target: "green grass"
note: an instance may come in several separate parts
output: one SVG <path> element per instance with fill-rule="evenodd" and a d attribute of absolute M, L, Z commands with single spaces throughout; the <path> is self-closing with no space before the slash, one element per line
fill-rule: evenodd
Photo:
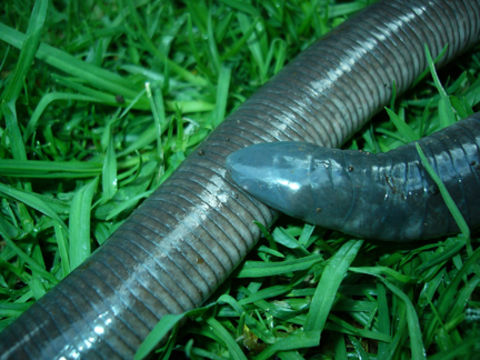
<path fill-rule="evenodd" d="M 324 6 L 326 1 L 275 0 L 270 2 L 186 0 L 181 5 L 172 1 L 52 1 L 25 1 L 6 1 L 0 16 L 0 237 L 0 329 L 6 326 L 72 270 L 99 245 L 125 220 L 129 213 L 163 181 L 222 119 L 314 40 L 369 2 L 358 0 Z M 461 235 L 427 243 L 399 245 L 362 241 L 282 217 L 234 274 L 202 308 L 186 313 L 187 323 L 177 327 L 178 316 L 164 318 L 141 349 L 146 352 L 155 347 L 156 339 L 171 330 L 169 339 L 160 346 L 158 358 L 177 357 L 182 353 L 193 358 L 223 359 L 230 358 L 328 359 L 365 358 L 388 359 L 424 358 L 441 359 L 473 358 L 479 349 L 480 276 L 478 239 Z M 383 112 L 346 146 L 377 152 L 385 151 L 426 135 L 478 110 L 480 97 L 480 47 L 432 77 L 429 71 L 413 90 L 391 101 L 388 111 Z"/>

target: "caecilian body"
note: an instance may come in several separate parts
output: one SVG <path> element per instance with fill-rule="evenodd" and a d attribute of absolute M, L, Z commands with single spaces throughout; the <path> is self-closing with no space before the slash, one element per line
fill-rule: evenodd
<path fill-rule="evenodd" d="M 409 241 L 430 239 L 457 233 L 459 229 L 436 184 L 423 165 L 414 142 L 385 153 L 373 154 L 360 151 L 333 149 L 300 142 L 278 142 L 253 145 L 229 155 L 227 162 L 232 177 L 240 186 L 271 207 L 290 215 L 324 227 L 341 231 L 358 237 L 391 241 Z M 480 187 L 480 112 L 418 141 L 418 144 L 458 207 L 470 228 L 480 227 L 480 206 L 478 202 Z"/>
<path fill-rule="evenodd" d="M 398 92 L 404 91 L 427 66 L 424 45 L 428 46 L 434 58 L 448 45 L 439 65 L 447 62 L 476 42 L 480 33 L 480 0 L 386 0 L 375 4 L 347 21 L 303 52 L 224 121 L 195 152 L 191 154 L 169 179 L 144 202 L 98 251 L 2 332 L 0 339 L 0 359 L 98 358 L 102 359 L 131 358 L 147 335 L 164 314 L 180 313 L 201 305 L 238 265 L 260 237 L 260 231 L 254 220 L 266 226 L 273 222 L 274 214 L 267 206 L 247 195 L 226 177 L 226 157 L 234 151 L 256 143 L 279 141 L 303 141 L 329 147 L 338 147 L 354 134 L 392 97 L 394 83 Z"/>

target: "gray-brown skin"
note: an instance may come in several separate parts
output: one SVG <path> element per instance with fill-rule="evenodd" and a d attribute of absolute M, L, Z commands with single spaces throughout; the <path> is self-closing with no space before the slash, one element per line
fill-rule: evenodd
<path fill-rule="evenodd" d="M 180 313 L 202 304 L 242 260 L 261 236 L 254 220 L 268 226 L 273 222 L 274 214 L 263 204 L 250 197 L 226 179 L 225 159 L 231 152 L 255 143 L 278 141 L 305 141 L 329 147 L 339 147 L 391 98 L 393 82 L 401 92 L 426 68 L 424 43 L 435 58 L 448 43 L 442 63 L 451 59 L 476 41 L 480 32 L 480 0 L 387 0 L 372 6 L 339 27 L 305 51 L 246 102 L 215 131 L 150 198 L 146 200 L 94 255 L 34 305 L 0 335 L 0 359 L 29 358 L 33 359 L 72 358 L 132 358 L 139 345 L 162 316 L 171 313 Z"/>
<path fill-rule="evenodd" d="M 260 200 L 273 208 L 289 215 L 323 227 L 338 230 L 358 237 L 391 241 L 408 241 L 435 238 L 459 232 L 459 228 L 449 211 L 437 186 L 422 164 L 414 142 L 385 153 L 374 154 L 358 151 L 334 149 L 301 142 L 276 142 L 257 144 L 237 151 L 227 157 L 227 167 L 232 178 L 237 184 Z M 470 228 L 480 227 L 480 116 L 480 112 L 418 141 L 420 147 L 452 197 Z"/>

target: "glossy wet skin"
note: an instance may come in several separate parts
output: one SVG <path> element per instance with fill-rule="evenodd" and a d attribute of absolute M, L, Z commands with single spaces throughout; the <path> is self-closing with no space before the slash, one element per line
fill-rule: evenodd
<path fill-rule="evenodd" d="M 319 221 L 315 221 L 316 214 L 321 211 L 323 215 L 320 222 L 325 226 L 331 226 L 327 219 L 343 219 L 347 211 L 344 206 L 337 205 L 351 203 L 351 192 L 335 191 L 332 195 L 332 187 L 344 187 L 348 184 L 342 184 L 346 171 L 342 165 L 336 158 L 338 156 L 343 157 L 344 152 L 340 150 L 321 147 L 306 143 L 286 142 L 274 143 L 258 144 L 239 150 L 228 157 L 226 163 L 231 177 L 241 187 L 272 208 L 294 217 L 319 224 Z"/>
<path fill-rule="evenodd" d="M 426 43 L 434 58 L 449 44 L 440 64 L 447 62 L 478 40 L 480 32 L 480 0 L 451 1 L 445 0 L 388 0 L 375 4 L 339 27 L 331 34 L 311 46 L 247 101 L 213 132 L 209 137 L 150 198 L 146 200 L 94 255 L 27 311 L 0 335 L 0 358 L 48 359 L 80 356 L 105 359 L 131 358 L 142 341 L 164 315 L 186 311 L 202 304 L 239 264 L 261 235 L 255 220 L 268 228 L 275 217 L 271 210 L 236 187 L 226 177 L 225 159 L 234 151 L 255 143 L 279 141 L 305 141 L 331 147 L 338 147 L 366 123 L 372 115 L 391 99 L 393 82 L 399 94 L 427 67 L 424 49 Z"/>
<path fill-rule="evenodd" d="M 384 154 L 368 154 L 362 152 L 327 148 L 305 143 L 289 142 L 279 142 L 253 145 L 229 155 L 226 162 L 231 177 L 238 185 L 261 201 L 273 208 L 289 215 L 312 223 L 360 237 L 392 241 L 410 241 L 434 238 L 455 233 L 458 229 L 435 184 L 423 167 L 414 144 L 409 144 Z M 480 207 L 477 200 L 480 196 L 480 169 L 473 164 L 480 164 L 480 112 L 469 118 L 419 141 L 420 146 L 456 203 L 469 226 L 473 229 L 480 227 Z"/>
<path fill-rule="evenodd" d="M 312 158 L 308 144 L 284 142 L 259 144 L 239 150 L 228 157 L 226 163 L 232 179 L 244 189 L 271 207 L 295 217 L 306 217 L 313 207 L 313 200 L 311 196 L 311 164 Z"/>

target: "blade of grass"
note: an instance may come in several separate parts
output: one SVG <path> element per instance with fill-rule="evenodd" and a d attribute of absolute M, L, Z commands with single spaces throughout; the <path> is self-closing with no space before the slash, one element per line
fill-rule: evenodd
<path fill-rule="evenodd" d="M 452 348 L 448 350 L 439 352 L 431 356 L 429 356 L 428 360 L 445 360 L 468 359 L 473 359 L 471 355 L 478 354 L 479 349 L 478 342 L 478 338 L 469 338 L 464 340 L 459 344 L 457 344 Z"/>
<path fill-rule="evenodd" d="M 17 160 L 26 160 L 27 158 L 24 142 L 19 129 L 15 103 L 22 88 L 28 72 L 32 64 L 39 45 L 42 32 L 44 26 L 48 8 L 48 0 L 37 0 L 33 7 L 24 41 L 22 42 L 20 54 L 14 71 L 8 80 L 0 100 L 2 113 L 5 118 L 7 130 L 9 134 L 10 142 L 13 158 Z"/>
<path fill-rule="evenodd" d="M 119 214 L 127 209 L 132 208 L 141 200 L 149 197 L 155 190 L 156 189 L 152 189 L 152 190 L 145 191 L 136 195 L 135 196 L 124 201 L 122 201 L 122 203 L 118 205 L 114 204 L 114 209 L 107 215 L 103 218 L 107 221 L 110 221 L 115 218 Z"/>
<path fill-rule="evenodd" d="M 229 91 L 231 76 L 231 70 L 229 67 L 222 65 L 219 72 L 217 85 L 216 96 L 216 101 L 215 108 L 213 112 L 213 121 L 212 119 L 213 128 L 215 128 L 224 120 L 227 106 L 227 102 Z"/>
<path fill-rule="evenodd" d="M 217 320 L 213 317 L 209 317 L 206 322 L 211 328 L 214 333 L 226 346 L 230 357 L 235 360 L 246 360 L 247 358 L 242 351 L 239 346 L 222 324 Z"/>
<path fill-rule="evenodd" d="M 247 45 L 251 53 L 253 60 L 257 66 L 259 70 L 259 74 L 261 85 L 266 81 L 266 68 L 260 40 L 255 32 L 254 32 L 247 41 Z M 238 13 L 237 17 L 243 33 L 248 33 L 250 26 L 250 20 L 246 15 L 242 13 Z M 258 26 L 261 26 L 261 23 L 258 23 Z"/>
<path fill-rule="evenodd" d="M 96 178 L 89 182 L 76 192 L 72 201 L 69 220 L 69 255 L 70 265 L 72 270 L 79 266 L 91 253 L 90 228 L 91 208 L 93 196 L 97 186 L 98 178 Z"/>
<path fill-rule="evenodd" d="M 273 298 L 286 293 L 290 291 L 292 287 L 290 285 L 284 286 L 286 285 L 280 285 L 276 286 L 273 286 L 259 290 L 240 300 L 238 304 L 244 305 L 269 298 Z"/>
<path fill-rule="evenodd" d="M 28 285 L 30 288 L 35 299 L 38 300 L 46 293 L 46 289 L 43 283 L 43 277 L 44 272 L 46 272 L 44 259 L 39 246 L 38 245 L 33 248 L 31 257 L 39 266 L 42 270 L 44 271 L 40 272 L 35 269 L 32 269 L 32 277 Z"/>
<path fill-rule="evenodd" d="M 120 105 L 131 108 L 134 107 L 137 109 L 144 109 L 141 104 L 137 104 L 139 99 L 142 99 L 143 92 L 139 91 L 135 98 L 129 99 L 128 104 L 125 104 L 125 100 L 123 94 L 114 94 L 101 90 L 95 89 L 87 85 L 83 85 L 79 82 L 83 81 L 81 78 L 73 77 L 53 72 L 51 75 L 52 79 L 58 84 L 75 91 L 79 93 L 79 95 L 89 96 L 95 98 L 95 102 L 96 102 L 116 107 Z"/>
<path fill-rule="evenodd" d="M 383 343 L 388 343 L 392 340 L 388 333 L 384 333 L 379 331 L 374 331 L 363 328 L 359 328 L 358 325 L 354 326 L 343 320 L 337 317 L 332 314 L 329 318 L 330 322 L 324 327 L 329 330 L 334 330 L 341 333 L 358 336 L 366 339 L 370 339 L 377 340 Z"/>
<path fill-rule="evenodd" d="M 25 147 L 19 128 L 18 124 L 18 120 L 15 105 L 15 100 L 6 102 L 2 102 L 0 108 L 6 122 L 6 128 L 9 136 L 11 148 L 11 152 L 14 159 L 19 160 L 26 160 L 27 158 Z"/>
<path fill-rule="evenodd" d="M 163 316 L 153 329 L 148 335 L 139 347 L 135 354 L 134 359 L 139 360 L 146 358 L 149 354 L 157 345 L 167 334 L 184 316 L 184 314 L 168 314 Z"/>
<path fill-rule="evenodd" d="M 52 284 L 56 284 L 58 281 L 52 274 L 47 271 L 12 241 L 3 227 L 0 222 L 0 234 L 3 238 L 9 248 L 24 262 L 29 265 L 30 268 L 41 274 L 43 278 L 48 279 Z"/>
<path fill-rule="evenodd" d="M 261 261 L 247 261 L 241 269 L 237 276 L 237 277 L 241 278 L 254 277 L 252 278 L 279 275 L 299 271 L 310 269 L 315 264 L 323 260 L 319 254 L 315 254 L 308 256 L 302 258 L 278 262 L 273 262 L 269 263 Z"/>
<path fill-rule="evenodd" d="M 385 287 L 381 283 L 377 283 L 377 293 L 378 315 L 378 330 L 384 334 L 391 335 L 391 329 L 390 312 L 387 299 Z M 377 358 L 387 360 L 389 359 L 388 354 L 388 349 L 390 345 L 384 342 L 379 342 L 378 347 Z"/>
<path fill-rule="evenodd" d="M 366 267 L 350 267 L 350 271 L 354 272 L 363 273 L 374 273 L 380 276 L 380 275 L 387 276 L 398 282 L 407 283 L 413 282 L 412 277 L 405 275 L 390 268 L 389 267 L 377 265 L 378 266 Z"/>
<path fill-rule="evenodd" d="M 299 249 L 302 253 L 306 255 L 310 254 L 299 242 L 299 241 L 285 231 L 286 230 L 280 227 L 276 227 L 278 228 L 275 228 L 272 235 L 273 235 L 275 241 L 280 244 L 291 249 Z"/>
<path fill-rule="evenodd" d="M 369 358 L 369 355 L 363 347 L 356 337 L 352 336 L 347 336 L 348 339 L 353 346 L 355 350 L 355 353 L 359 355 L 357 356 L 361 359 L 365 359 Z"/>
<path fill-rule="evenodd" d="M 209 56 L 210 54 L 209 61 L 213 66 L 215 73 L 220 73 L 221 65 L 217 47 L 216 40 L 213 28 L 214 26 L 212 23 L 212 10 L 210 9 L 207 19 L 207 30 L 208 34 L 207 36 L 208 40 Z"/>
<path fill-rule="evenodd" d="M 435 68 L 435 65 L 428 47 L 426 44 L 424 47 L 428 66 L 436 88 L 440 96 L 438 103 L 438 111 L 440 120 L 441 128 L 446 127 L 454 123 L 456 119 L 453 108 L 448 95 L 441 83 Z"/>
<path fill-rule="evenodd" d="M 417 360 L 426 359 L 426 352 L 423 343 L 422 337 L 422 333 L 418 317 L 415 308 L 410 299 L 405 293 L 395 286 L 386 280 L 379 276 L 377 276 L 389 290 L 402 300 L 406 307 L 407 322 L 409 331 L 411 351 L 411 355 L 413 360 Z"/>
<path fill-rule="evenodd" d="M 403 302 L 406 308 L 406 316 L 410 339 L 411 358 L 417 360 L 426 359 L 426 355 L 425 348 L 423 344 L 422 332 L 416 310 L 409 297 L 404 292 L 381 276 L 375 271 L 372 272 L 370 268 L 362 269 L 357 268 L 356 271 L 362 273 L 373 276 L 380 280 L 385 286 Z"/>
<path fill-rule="evenodd" d="M 61 71 L 76 77 L 93 87 L 109 91 L 113 94 L 118 95 L 122 95 L 127 101 L 133 99 L 137 96 L 138 91 L 132 90 L 132 85 L 130 81 L 114 73 L 85 62 L 63 51 L 43 43 L 37 48 L 36 57 Z M 4 24 L 0 23 L 0 39 L 17 48 L 21 47 L 25 39 L 25 35 L 9 27 Z M 146 108 L 148 105 L 146 97 L 137 101 L 142 108 Z"/>
<path fill-rule="evenodd" d="M 102 144 L 105 148 L 106 145 L 106 152 L 105 157 L 103 162 L 102 175 L 102 194 L 101 203 L 105 203 L 113 198 L 118 189 L 117 165 L 117 161 L 115 151 L 114 143 L 113 128 L 114 124 L 118 118 L 119 111 L 118 110 L 108 122 L 103 135 L 102 140 Z"/>
<path fill-rule="evenodd" d="M 392 110 L 388 108 L 384 107 L 390 119 L 397 129 L 400 134 L 401 134 L 401 138 L 405 140 L 402 141 L 411 142 L 419 139 L 419 137 L 405 121 L 403 118 L 398 115 Z"/>
<path fill-rule="evenodd" d="M 305 331 L 310 331 L 318 333 L 318 341 L 325 324 L 330 310 L 333 305 L 338 289 L 348 270 L 348 269 L 358 253 L 362 245 L 363 241 L 358 241 L 352 240 L 347 242 L 329 259 L 328 263 L 323 272 L 314 294 L 310 308 L 305 321 Z"/>
<path fill-rule="evenodd" d="M 336 341 L 335 350 L 335 360 L 347 360 L 348 358 L 346 346 L 344 336 L 340 335 L 342 336 L 338 336 L 338 340 Z"/>
<path fill-rule="evenodd" d="M 142 25 L 135 5 L 132 0 L 126 0 L 128 5 L 124 7 L 129 9 L 128 16 L 132 17 L 136 27 L 136 32 L 144 43 L 146 47 L 151 53 L 158 60 L 171 69 L 177 74 L 185 80 L 190 83 L 194 84 L 198 86 L 206 86 L 208 81 L 203 78 L 195 75 L 175 62 L 171 60 L 154 44 Z"/>
<path fill-rule="evenodd" d="M 315 239 L 312 235 L 315 229 L 315 225 L 305 224 L 302 230 L 301 234 L 298 239 L 298 243 L 305 248 L 307 248 L 312 244 Z"/>
<path fill-rule="evenodd" d="M 226 4 L 232 8 L 250 15 L 254 17 L 258 16 L 258 10 L 247 1 L 233 0 L 222 0 L 220 1 Z"/>
<path fill-rule="evenodd" d="M 71 270 L 70 271 L 70 266 L 68 254 L 68 243 L 66 237 L 66 230 L 56 223 L 54 226 L 55 233 L 55 237 L 59 250 L 60 259 L 61 263 L 62 274 L 61 278 L 63 278 L 69 274 Z"/>
<path fill-rule="evenodd" d="M 152 92 L 151 84 L 146 81 L 145 86 L 147 97 L 149 101 L 151 109 L 155 127 L 155 137 L 157 145 L 156 150 L 157 156 L 159 161 L 163 163 L 164 156 L 162 142 L 162 135 L 163 131 L 166 127 L 165 109 L 164 106 L 163 97 L 161 93 L 161 90 L 156 88 Z"/>
<path fill-rule="evenodd" d="M 9 159 L 0 159 L 0 173 L 4 176 L 34 178 L 89 178 L 101 174 L 102 164 L 93 161 L 89 162 L 71 161 L 72 162 L 60 161 L 28 160 L 20 161 Z"/>
<path fill-rule="evenodd" d="M 100 102 L 102 101 L 94 97 L 79 94 L 56 92 L 45 94 L 39 102 L 28 122 L 25 130 L 23 136 L 23 138 L 25 141 L 32 135 L 36 128 L 39 120 L 45 110 L 52 102 L 57 101 L 64 100 L 73 101 L 96 102 Z"/>
<path fill-rule="evenodd" d="M 27 74 L 33 62 L 34 57 L 40 43 L 40 39 L 43 29 L 48 9 L 48 0 L 37 0 L 33 7 L 29 21 L 26 33 L 17 47 L 21 49 L 19 57 L 14 71 L 8 81 L 1 98 L 2 102 L 16 101 L 23 85 Z"/>
<path fill-rule="evenodd" d="M 279 351 L 285 351 L 302 348 L 315 346 L 319 344 L 321 334 L 340 285 L 350 265 L 356 256 L 363 242 L 364 241 L 352 240 L 342 246 L 329 261 L 323 272 L 312 299 L 309 311 L 305 320 L 304 331 L 290 335 L 275 342 L 273 345 L 269 346 L 256 357 L 257 360 L 267 359 L 271 357 Z"/>
<path fill-rule="evenodd" d="M 429 64 L 427 63 L 427 68 L 423 70 L 421 74 L 414 80 L 411 86 L 413 88 L 417 86 L 421 81 L 423 81 L 426 76 L 431 72 Z M 437 57 L 432 61 L 434 65 L 438 63 L 445 55 L 447 51 L 448 45 L 447 43 L 442 49 Z M 427 61 L 428 62 L 428 58 Z"/>
<path fill-rule="evenodd" d="M 102 174 L 102 203 L 106 202 L 114 196 L 118 189 L 117 167 L 117 163 L 115 153 L 113 136 L 109 138 L 107 150 L 103 165 Z"/>
<path fill-rule="evenodd" d="M 420 264 L 416 270 L 418 274 L 421 274 L 428 269 L 436 265 L 447 261 L 460 252 L 462 248 L 464 248 L 466 244 L 466 238 L 462 239 L 459 239 L 449 246 L 445 246 L 441 250 L 441 252 L 439 252 L 425 260 L 422 264 Z"/>
<path fill-rule="evenodd" d="M 456 303 L 459 284 L 464 281 L 464 277 L 478 267 L 478 262 L 480 258 L 480 248 L 477 248 L 468 258 L 465 262 L 462 268 L 457 271 L 445 290 L 440 294 L 442 295 L 439 299 L 437 306 L 439 317 L 433 317 L 426 326 L 425 337 L 427 346 L 430 344 L 435 334 L 437 324 L 447 316 L 455 301 Z"/>
<path fill-rule="evenodd" d="M 66 229 L 67 228 L 65 224 L 61 219 L 57 213 L 51 206 L 51 205 L 44 201 L 41 196 L 35 193 L 27 191 L 19 190 L 7 185 L 0 183 L 0 191 L 3 195 L 14 199 L 48 216 L 54 220 L 59 224 Z"/>

